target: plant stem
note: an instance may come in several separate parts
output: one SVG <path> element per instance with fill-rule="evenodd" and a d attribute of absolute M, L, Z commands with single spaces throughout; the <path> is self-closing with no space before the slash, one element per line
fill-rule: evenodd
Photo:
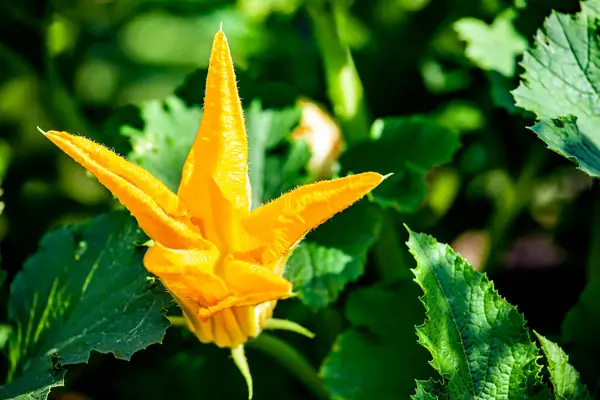
<path fill-rule="evenodd" d="M 592 216 L 591 237 L 588 257 L 587 260 L 587 278 L 588 284 L 591 282 L 600 282 L 600 191 L 598 187 L 594 187 L 594 206 Z"/>
<path fill-rule="evenodd" d="M 306 10 L 312 22 L 315 35 L 324 65 L 328 94 L 333 107 L 333 111 L 341 127 L 346 140 L 349 143 L 369 137 L 369 116 L 364 98 L 364 89 L 347 44 L 343 43 L 338 30 L 338 22 L 341 14 L 345 11 L 339 1 L 331 2 L 331 9 L 327 10 L 315 0 L 306 2 Z"/>
<path fill-rule="evenodd" d="M 498 206 L 491 220 L 489 233 L 490 235 L 488 249 L 482 261 L 482 271 L 490 268 L 494 268 L 498 261 L 499 257 L 506 245 L 506 235 L 513 222 L 521 213 L 530 200 L 534 181 L 547 156 L 546 150 L 536 145 L 530 152 L 525 165 L 516 181 L 513 192 L 507 195 L 504 203 Z"/>
<path fill-rule="evenodd" d="M 275 359 L 292 373 L 319 399 L 326 400 L 330 399 L 329 394 L 324 387 L 321 380 L 314 369 L 301 353 L 284 341 L 274 336 L 262 332 L 256 339 L 248 342 L 247 347 L 257 349 L 262 352 L 269 355 Z"/>

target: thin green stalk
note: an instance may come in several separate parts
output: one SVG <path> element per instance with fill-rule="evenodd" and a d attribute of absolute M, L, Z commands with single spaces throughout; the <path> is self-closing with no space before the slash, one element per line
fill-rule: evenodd
<path fill-rule="evenodd" d="M 547 151 L 539 146 L 535 146 L 530 153 L 523 168 L 516 181 L 513 192 L 507 195 L 504 203 L 498 206 L 491 220 L 489 234 L 490 234 L 488 248 L 482 262 L 482 270 L 488 270 L 497 265 L 499 256 L 505 249 L 507 240 L 506 236 L 515 219 L 520 215 L 523 210 L 531 200 L 532 188 L 534 181 L 543 165 L 547 155 Z"/>
<path fill-rule="evenodd" d="M 303 356 L 300 352 L 284 341 L 274 336 L 262 332 L 255 340 L 249 341 L 246 347 L 256 349 L 269 355 L 275 359 L 292 373 L 319 399 L 326 400 L 330 399 L 329 394 L 324 387 L 321 380 L 312 366 Z"/>
<path fill-rule="evenodd" d="M 319 1 L 307 1 L 306 10 L 311 20 L 314 32 L 324 65 L 328 94 L 333 107 L 333 112 L 341 126 L 346 141 L 350 143 L 368 137 L 370 122 L 369 115 L 364 98 L 364 89 L 353 60 L 348 45 L 344 43 L 339 34 L 338 23 L 341 13 L 346 12 L 340 2 L 333 2 L 328 10 Z"/>

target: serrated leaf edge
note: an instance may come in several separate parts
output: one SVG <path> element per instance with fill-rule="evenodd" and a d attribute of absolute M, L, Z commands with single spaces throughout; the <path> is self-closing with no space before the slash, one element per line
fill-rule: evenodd
<path fill-rule="evenodd" d="M 416 277 L 412 280 L 417 283 L 423 292 L 423 296 L 419 296 L 419 300 L 425 308 L 425 314 L 426 318 L 423 324 L 414 326 L 417 333 L 417 342 L 425 348 L 433 356 L 432 349 L 425 343 L 423 343 L 418 335 L 419 329 L 432 322 L 432 319 L 430 315 L 430 309 L 424 300 L 427 295 L 427 290 L 418 279 L 417 270 L 422 267 L 421 263 L 418 260 L 415 253 L 410 247 L 407 240 L 406 244 L 411 254 L 417 262 L 417 266 L 411 269 L 411 271 Z M 495 288 L 494 282 L 492 281 L 485 274 L 485 280 L 490 283 L 492 292 L 516 310 L 522 326 L 526 331 L 528 339 L 535 347 L 537 351 L 537 355 L 534 362 L 537 367 L 537 371 L 535 375 L 537 383 L 540 387 L 543 386 L 542 375 L 542 366 L 538 361 L 544 357 L 540 353 L 540 349 L 535 341 L 531 337 L 530 333 L 523 315 L 518 311 L 517 307 L 508 302 L 505 298 L 501 296 Z M 409 235 L 409 239 L 413 234 L 424 236 L 432 240 L 437 244 L 441 244 L 432 236 L 427 234 L 414 232 L 405 224 L 403 224 Z M 443 376 L 435 367 L 433 359 L 428 363 L 441 375 L 439 375 L 444 381 L 449 379 Z M 459 257 L 461 257 L 447 244 L 441 243 L 443 246 L 448 248 Z M 470 263 L 465 260 L 466 264 L 472 267 Z"/>

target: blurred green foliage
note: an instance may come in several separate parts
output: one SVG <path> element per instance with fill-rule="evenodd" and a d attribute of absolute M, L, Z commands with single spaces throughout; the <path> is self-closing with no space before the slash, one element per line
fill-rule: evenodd
<path fill-rule="evenodd" d="M 392 206 L 366 221 L 343 215 L 311 233 L 290 261 L 289 276 L 300 289 L 300 298 L 280 303 L 275 314 L 302 323 L 318 335 L 312 340 L 283 333 L 277 334 L 298 349 L 321 375 L 327 389 L 337 398 L 402 398 L 415 392 L 414 378 L 425 379 L 433 374 L 425 351 L 417 346 L 413 328 L 426 318 L 409 271 L 415 264 L 403 243 L 408 237 L 401 222 L 449 243 L 478 269 L 486 269 L 498 292 L 523 313 L 531 328 L 562 345 L 592 393 L 600 390 L 600 348 L 593 339 L 599 325 L 597 277 L 600 243 L 600 196 L 589 178 L 559 156 L 553 154 L 525 127 L 533 124 L 533 116 L 516 107 L 510 92 L 518 86 L 521 54 L 552 9 L 569 14 L 580 10 L 575 0 L 193 0 L 0 0 L 0 264 L 9 284 L 36 249 L 45 231 L 66 223 L 79 222 L 118 206 L 105 189 L 40 135 L 36 128 L 64 130 L 94 138 L 146 167 L 172 187 L 178 183 L 178 169 L 199 122 L 211 39 L 221 22 L 230 42 L 250 133 L 253 182 L 255 205 L 312 178 L 305 168 L 309 154 L 306 142 L 293 140 L 290 133 L 302 116 L 295 102 L 300 96 L 316 102 L 337 118 L 350 142 L 336 172 L 346 173 L 372 169 L 396 174 L 374 197 L 376 204 L 360 204 L 356 207 Z M 54 393 L 55 397 L 74 390 L 93 399 L 240 398 L 246 394 L 243 380 L 223 350 L 198 343 L 191 334 L 172 328 L 161 344 L 134 355 L 129 363 L 93 353 L 89 364 L 69 366 L 65 386 Z M 254 378 L 256 399 L 310 398 L 314 395 L 290 372 L 259 351 L 249 348 L 247 352 Z M 424 127 L 434 137 L 415 150 L 415 140 Z M 9 285 L 2 285 L 0 304 L 8 304 Z M 10 328 L 0 326 L 0 344 L 5 344 Z M 9 370 L 9 359 L 1 360 L 0 377 Z M 543 344 L 561 360 L 565 357 L 549 343 Z M 402 364 L 395 364 L 395 354 L 409 354 Z M 562 94 L 551 92 L 562 112 Z M 7 307 L 0 307 L 0 321 L 7 321 Z M 323 38 L 337 29 L 332 46 Z M 356 88 L 356 96 L 346 102 L 348 88 Z M 580 119 L 597 110 L 583 109 Z"/>

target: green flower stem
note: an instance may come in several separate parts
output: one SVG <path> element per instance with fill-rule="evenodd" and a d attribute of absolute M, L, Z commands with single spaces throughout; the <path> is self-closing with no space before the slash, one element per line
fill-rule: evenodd
<path fill-rule="evenodd" d="M 504 250 L 507 244 L 507 233 L 516 218 L 520 215 L 523 210 L 531 200 L 532 188 L 534 181 L 538 174 L 546 159 L 547 151 L 540 146 L 535 146 L 529 154 L 527 158 L 526 163 L 517 179 L 512 193 L 507 193 L 503 203 L 498 206 L 491 220 L 489 232 L 489 245 L 482 261 L 482 271 L 495 267 L 498 263 L 498 259 Z"/>
<path fill-rule="evenodd" d="M 171 325 L 181 327 L 186 327 L 187 325 L 183 316 L 167 316 L 167 318 L 171 324 Z"/>
<path fill-rule="evenodd" d="M 368 137 L 370 124 L 369 117 L 364 99 L 364 89 L 348 46 L 341 39 L 338 30 L 338 24 L 339 16 L 345 11 L 339 1 L 331 2 L 331 8 L 327 10 L 319 1 L 307 1 L 306 10 L 311 20 L 315 35 L 324 65 L 328 94 L 333 107 L 333 112 L 341 126 L 346 142 L 354 142 Z"/>
<path fill-rule="evenodd" d="M 261 333 L 257 338 L 247 343 L 247 348 L 253 348 L 271 356 L 292 373 L 319 399 L 326 400 L 330 399 L 330 395 L 325 389 L 321 380 L 314 369 L 301 353 L 284 341 L 272 335 Z"/>
<path fill-rule="evenodd" d="M 289 320 L 272 318 L 264 322 L 263 329 L 274 330 L 285 330 L 297 333 L 311 339 L 315 337 L 315 334 L 310 331 L 297 323 Z"/>
<path fill-rule="evenodd" d="M 231 355 L 236 365 L 243 376 L 246 382 L 248 390 L 248 399 L 252 400 L 253 396 L 253 381 L 245 353 L 243 344 L 231 349 Z"/>

